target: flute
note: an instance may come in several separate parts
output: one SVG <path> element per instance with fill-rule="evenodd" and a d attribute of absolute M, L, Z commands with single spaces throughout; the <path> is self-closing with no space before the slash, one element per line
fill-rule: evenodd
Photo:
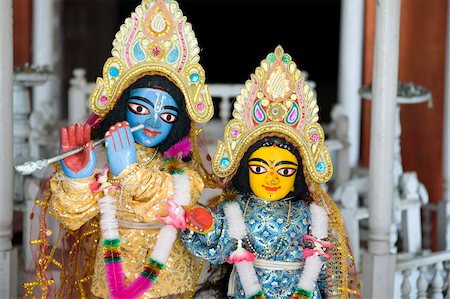
<path fill-rule="evenodd" d="M 82 146 L 70 151 L 51 158 L 34 161 L 28 161 L 21 165 L 14 166 L 15 170 L 22 175 L 27 175 L 32 173 L 39 169 L 41 169 L 47 166 L 52 163 L 62 160 L 74 154 L 81 152 L 85 148 Z M 144 124 L 141 124 L 131 128 L 131 132 L 133 132 L 144 128 Z M 103 139 L 98 140 L 93 143 L 94 147 L 104 142 L 106 138 L 101 138 Z"/>

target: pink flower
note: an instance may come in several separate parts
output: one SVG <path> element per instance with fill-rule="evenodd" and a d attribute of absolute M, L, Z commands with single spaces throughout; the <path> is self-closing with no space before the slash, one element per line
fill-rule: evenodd
<path fill-rule="evenodd" d="M 332 248 L 334 247 L 331 243 L 317 239 L 312 236 L 308 235 L 305 235 L 304 238 L 305 239 L 313 243 L 314 248 L 305 248 L 302 253 L 303 258 L 306 258 L 316 254 L 319 256 L 323 256 L 328 259 L 332 257 L 332 255 L 328 253 L 324 253 L 327 248 Z"/>
<path fill-rule="evenodd" d="M 244 261 L 248 261 L 250 262 L 256 259 L 256 256 L 242 247 L 242 240 L 238 240 L 238 245 L 236 249 L 232 252 L 227 260 L 228 264 L 232 264 Z"/>
<path fill-rule="evenodd" d="M 92 192 L 97 193 L 95 192 L 100 192 L 105 190 L 114 189 L 120 189 L 120 187 L 119 186 L 115 186 L 108 182 L 107 179 L 108 179 L 107 174 L 109 169 L 107 168 L 106 168 L 96 175 L 96 180 L 92 183 L 90 184 L 90 188 Z"/>
<path fill-rule="evenodd" d="M 161 221 L 166 224 L 171 225 L 176 228 L 179 229 L 185 230 L 186 228 L 185 212 L 183 208 L 177 203 L 172 200 L 173 199 L 169 199 L 167 200 L 168 208 L 168 216 L 163 217 L 157 216 L 157 219 Z"/>

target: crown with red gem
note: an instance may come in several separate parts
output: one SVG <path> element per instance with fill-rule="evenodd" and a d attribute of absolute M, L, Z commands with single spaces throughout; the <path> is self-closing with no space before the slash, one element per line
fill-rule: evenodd
<path fill-rule="evenodd" d="M 333 170 L 332 164 L 328 149 L 324 142 L 324 135 L 322 127 L 318 122 L 318 107 L 316 98 L 313 90 L 293 61 L 290 55 L 285 53 L 282 47 L 278 46 L 275 51 L 267 56 L 245 84 L 234 105 L 233 117 L 225 126 L 224 141 L 219 141 L 217 150 L 214 156 L 212 165 L 214 173 L 221 177 L 228 177 L 236 171 L 243 156 L 251 145 L 265 136 L 271 136 L 275 135 L 286 138 L 299 148 L 305 170 L 316 182 L 322 183 L 327 181 L 331 178 Z"/>
<path fill-rule="evenodd" d="M 172 0 L 143 0 L 142 2 L 120 28 L 113 42 L 112 57 L 108 58 L 103 67 L 103 77 L 97 79 L 95 87 L 90 97 L 90 106 L 92 111 L 99 116 L 96 122 L 100 121 L 114 106 L 122 93 L 126 88 L 143 76 L 155 74 L 165 76 L 179 87 L 184 96 L 188 113 L 191 119 L 198 122 L 206 122 L 213 116 L 213 105 L 208 86 L 205 83 L 205 73 L 203 68 L 199 63 L 199 47 L 190 23 L 187 22 L 177 2 Z"/>

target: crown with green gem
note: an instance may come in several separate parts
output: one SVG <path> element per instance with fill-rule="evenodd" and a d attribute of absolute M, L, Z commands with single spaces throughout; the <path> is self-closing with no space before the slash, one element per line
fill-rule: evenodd
<path fill-rule="evenodd" d="M 224 140 L 218 142 L 218 147 L 213 159 L 213 172 L 220 177 L 229 177 L 236 171 L 243 156 L 250 146 L 263 137 L 276 135 L 287 139 L 299 148 L 305 170 L 316 182 L 322 183 L 326 182 L 331 178 L 333 170 L 332 164 L 328 149 L 324 143 L 324 135 L 322 127 L 318 122 L 318 107 L 316 97 L 314 92 L 289 54 L 285 53 L 282 47 L 278 46 L 275 51 L 267 56 L 245 84 L 234 105 L 233 117 L 225 126 Z"/>
<path fill-rule="evenodd" d="M 143 76 L 155 74 L 165 76 L 179 87 L 184 96 L 188 113 L 191 119 L 198 122 L 206 122 L 213 116 L 213 105 L 208 86 L 205 83 L 205 73 L 203 68 L 199 63 L 199 49 L 197 40 L 190 24 L 186 20 L 176 1 L 166 0 L 143 0 L 142 2 L 120 28 L 113 42 L 112 57 L 108 58 L 103 67 L 103 77 L 97 79 L 95 87 L 90 97 L 90 106 L 92 111 L 99 116 L 97 123 L 113 108 L 123 91 L 129 86 Z"/>

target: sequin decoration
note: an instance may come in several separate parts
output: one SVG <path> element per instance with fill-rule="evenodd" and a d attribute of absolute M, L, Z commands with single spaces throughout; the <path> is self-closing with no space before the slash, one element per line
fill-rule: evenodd
<path fill-rule="evenodd" d="M 163 50 L 162 49 L 160 46 L 157 45 L 153 47 L 151 51 L 153 56 L 157 57 L 160 56 Z"/>
<path fill-rule="evenodd" d="M 220 166 L 223 168 L 226 168 L 230 163 L 230 162 L 229 158 L 225 157 L 223 158 L 222 158 L 220 162 Z"/>
<path fill-rule="evenodd" d="M 291 56 L 287 54 L 284 54 L 282 58 L 283 62 L 287 63 L 287 62 L 291 61 Z"/>
<path fill-rule="evenodd" d="M 115 67 L 111 67 L 109 71 L 109 73 L 111 77 L 115 77 L 118 76 L 119 72 L 119 70 Z"/>
<path fill-rule="evenodd" d="M 200 79 L 200 78 L 199 74 L 195 73 L 194 73 L 190 75 L 190 81 L 194 83 L 198 83 Z"/>
<path fill-rule="evenodd" d="M 275 103 L 270 106 L 268 116 L 270 120 L 278 122 L 279 121 L 283 119 L 286 113 L 286 109 L 283 105 L 279 103 Z"/>
<path fill-rule="evenodd" d="M 325 163 L 321 162 L 318 162 L 316 166 L 316 169 L 320 172 L 324 172 L 326 168 L 326 167 Z"/>

